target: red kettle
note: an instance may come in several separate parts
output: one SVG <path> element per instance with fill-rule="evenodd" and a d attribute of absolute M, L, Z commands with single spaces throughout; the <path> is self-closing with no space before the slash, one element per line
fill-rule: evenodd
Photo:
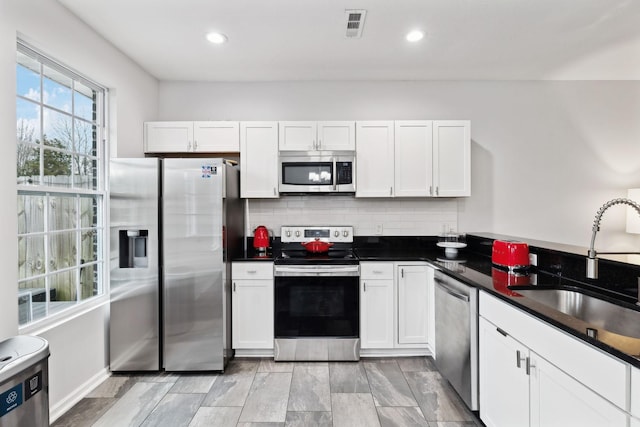
<path fill-rule="evenodd" d="M 270 241 L 269 240 L 269 235 L 268 231 L 266 227 L 261 225 L 257 227 L 254 231 L 253 242 L 253 247 L 258 251 L 266 251 L 269 246 Z"/>

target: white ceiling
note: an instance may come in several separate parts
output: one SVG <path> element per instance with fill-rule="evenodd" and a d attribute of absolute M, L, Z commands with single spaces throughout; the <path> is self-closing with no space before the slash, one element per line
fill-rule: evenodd
<path fill-rule="evenodd" d="M 640 0 L 259 0 L 57 0 L 155 77 L 161 80 L 210 81 L 375 80 L 640 80 Z M 346 39 L 345 9 L 367 9 L 362 39 Z M 223 45 L 211 45 L 204 36 L 213 29 L 228 35 L 229 41 Z M 404 40 L 405 33 L 414 28 L 421 28 L 428 35 L 420 42 L 412 45 Z"/>

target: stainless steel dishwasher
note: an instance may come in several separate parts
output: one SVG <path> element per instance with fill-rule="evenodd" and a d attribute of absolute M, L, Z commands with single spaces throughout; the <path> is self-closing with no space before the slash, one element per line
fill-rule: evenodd
<path fill-rule="evenodd" d="M 435 318 L 436 352 L 435 363 L 442 376 L 447 379 L 470 409 L 475 411 L 479 410 L 478 391 L 478 289 L 463 283 L 436 270 L 434 275 L 435 283 Z"/>

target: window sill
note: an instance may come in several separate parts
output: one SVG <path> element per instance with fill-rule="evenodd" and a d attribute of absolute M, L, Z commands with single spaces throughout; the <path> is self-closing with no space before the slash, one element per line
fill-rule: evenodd
<path fill-rule="evenodd" d="M 20 335 L 37 335 L 42 334 L 98 308 L 109 303 L 109 296 L 105 294 L 85 301 L 42 319 L 36 320 L 24 326 L 20 326 L 18 331 Z"/>

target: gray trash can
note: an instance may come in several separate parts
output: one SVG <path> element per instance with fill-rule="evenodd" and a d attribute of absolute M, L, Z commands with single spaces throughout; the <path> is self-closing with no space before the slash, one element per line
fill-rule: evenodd
<path fill-rule="evenodd" d="M 49 426 L 48 369 L 49 345 L 45 339 L 33 336 L 17 336 L 0 342 L 0 427 L 40 427 Z"/>

